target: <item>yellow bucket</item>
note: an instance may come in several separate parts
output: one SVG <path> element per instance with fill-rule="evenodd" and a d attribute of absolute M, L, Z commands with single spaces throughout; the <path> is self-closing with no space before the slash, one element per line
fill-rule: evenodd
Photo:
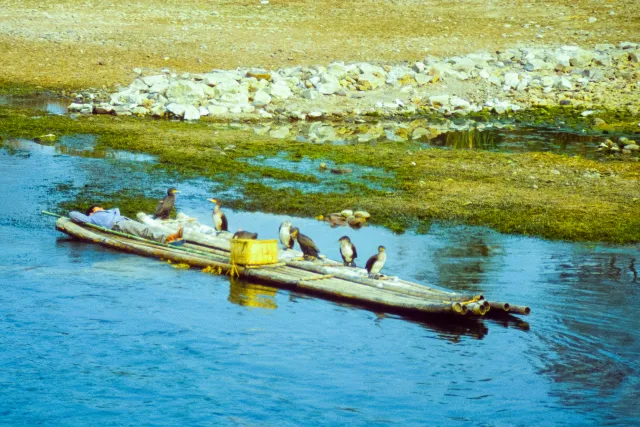
<path fill-rule="evenodd" d="M 278 262 L 278 240 L 273 239 L 269 240 L 239 239 L 231 239 L 231 260 L 234 264 L 241 265 L 263 265 L 274 264 Z"/>

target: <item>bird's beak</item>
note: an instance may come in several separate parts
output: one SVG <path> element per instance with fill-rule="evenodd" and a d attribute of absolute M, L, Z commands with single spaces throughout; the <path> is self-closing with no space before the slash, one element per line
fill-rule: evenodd
<path fill-rule="evenodd" d="M 180 193 L 180 191 L 178 190 L 174 190 L 173 193 Z"/>
<path fill-rule="evenodd" d="M 217 203 L 218 202 L 214 199 L 206 199 L 209 201 L 213 203 Z"/>

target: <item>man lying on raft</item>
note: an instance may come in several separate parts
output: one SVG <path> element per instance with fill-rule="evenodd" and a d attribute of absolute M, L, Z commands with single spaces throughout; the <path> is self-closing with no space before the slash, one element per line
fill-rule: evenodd
<path fill-rule="evenodd" d="M 183 231 L 181 227 L 174 233 L 137 222 L 121 215 L 118 208 L 114 208 L 107 210 L 99 206 L 94 205 L 89 208 L 85 214 L 75 211 L 70 212 L 70 217 L 72 221 L 79 223 L 88 223 L 97 225 L 109 229 L 141 237 L 161 243 L 174 243 L 181 242 Z"/>

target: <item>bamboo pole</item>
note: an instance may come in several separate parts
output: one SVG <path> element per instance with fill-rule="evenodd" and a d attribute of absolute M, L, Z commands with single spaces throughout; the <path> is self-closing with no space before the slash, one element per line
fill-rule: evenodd
<path fill-rule="evenodd" d="M 466 307 L 474 314 L 483 316 L 486 312 L 486 308 L 483 304 L 475 302 L 471 303 L 466 304 Z"/>
<path fill-rule="evenodd" d="M 531 311 L 530 307 L 526 306 L 510 305 L 509 312 L 512 313 L 525 315 L 529 315 Z"/>
<path fill-rule="evenodd" d="M 490 302 L 489 304 L 492 309 L 497 310 L 503 312 L 509 312 L 510 310 L 510 304 L 505 302 Z"/>
<path fill-rule="evenodd" d="M 129 242 L 125 242 L 100 234 L 91 231 L 73 222 L 66 218 L 60 218 L 56 223 L 56 229 L 72 236 L 82 236 L 83 239 L 96 243 L 112 247 L 126 252 L 166 259 L 187 264 L 194 267 L 204 268 L 210 266 L 219 267 L 226 273 L 235 268 L 232 265 L 214 260 L 209 257 L 204 257 L 197 254 L 191 254 L 179 251 L 175 251 L 176 247 L 170 247 L 171 251 L 161 246 L 158 247 L 153 241 L 153 245 L 149 245 L 147 241 L 140 243 L 136 241 Z M 244 273 L 244 267 L 235 266 L 239 273 Z"/>
<path fill-rule="evenodd" d="M 377 281 L 362 277 L 355 277 L 330 270 L 323 266 L 317 266 L 301 261 L 286 261 L 286 265 L 296 268 L 320 274 L 334 274 L 337 278 L 373 287 L 385 289 L 411 296 L 434 299 L 455 300 L 473 300 L 474 296 L 442 292 L 426 287 L 412 289 L 408 289 L 393 282 L 387 281 Z"/>

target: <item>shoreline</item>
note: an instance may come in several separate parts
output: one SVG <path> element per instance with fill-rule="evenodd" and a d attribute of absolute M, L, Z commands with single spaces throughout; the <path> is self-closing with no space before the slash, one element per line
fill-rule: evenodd
<path fill-rule="evenodd" d="M 86 90 L 77 94 L 69 107 L 70 111 L 85 114 L 103 114 L 165 117 L 190 121 L 202 119 L 263 121 L 278 120 L 300 121 L 361 119 L 365 117 L 407 120 L 420 117 L 463 117 L 471 115 L 498 116 L 534 108 L 551 109 L 562 106 L 573 108 L 585 117 L 590 116 L 596 126 L 606 124 L 597 110 L 618 111 L 633 116 L 640 116 L 640 102 L 637 94 L 640 89 L 640 44 L 632 42 L 622 42 L 617 45 L 601 44 L 589 49 L 570 45 L 551 47 L 509 49 L 495 53 L 479 52 L 461 56 L 441 58 L 430 55 L 421 61 L 400 64 L 352 63 L 335 62 L 325 66 L 304 67 L 300 66 L 272 70 L 249 68 L 240 68 L 232 70 L 213 70 L 207 73 L 175 73 L 170 70 L 134 69 L 137 76 L 131 84 L 115 92 Z"/>

